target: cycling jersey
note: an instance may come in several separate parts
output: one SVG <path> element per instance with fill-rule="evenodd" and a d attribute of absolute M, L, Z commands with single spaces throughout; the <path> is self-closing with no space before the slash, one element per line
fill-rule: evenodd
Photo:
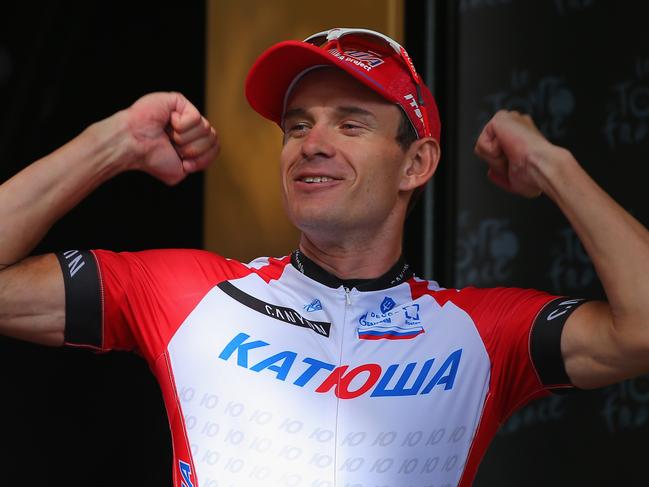
<path fill-rule="evenodd" d="M 342 281 L 317 266 L 298 251 L 284 258 L 259 258 L 248 265 L 199 250 L 158 250 L 119 254 L 101 250 L 90 252 L 70 251 L 58 254 L 66 282 L 66 344 L 103 350 L 134 350 L 145 358 L 160 384 L 171 428 L 174 458 L 173 474 L 175 487 L 286 486 L 323 487 L 413 487 L 470 486 L 481 458 L 498 427 L 515 409 L 557 387 L 570 387 L 563 365 L 559 346 L 561 327 L 578 302 L 536 291 L 509 288 L 444 290 L 434 282 L 417 279 L 402 260 L 379 279 Z"/>

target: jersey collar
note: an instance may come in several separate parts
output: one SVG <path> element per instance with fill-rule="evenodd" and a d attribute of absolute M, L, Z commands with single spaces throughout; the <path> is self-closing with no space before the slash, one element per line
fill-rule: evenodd
<path fill-rule="evenodd" d="M 332 288 L 337 288 L 342 286 L 348 289 L 355 288 L 361 291 L 374 291 L 393 287 L 406 281 L 411 278 L 414 274 L 409 265 L 402 256 L 398 260 L 388 271 L 378 278 L 370 279 L 341 279 L 330 273 L 319 266 L 298 249 L 292 252 L 291 257 L 291 264 L 304 275 L 321 283 Z"/>

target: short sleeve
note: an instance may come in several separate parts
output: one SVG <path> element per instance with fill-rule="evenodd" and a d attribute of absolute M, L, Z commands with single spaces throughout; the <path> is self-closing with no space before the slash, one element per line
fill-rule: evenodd
<path fill-rule="evenodd" d="M 583 299 L 574 299 L 562 297 L 551 300 L 545 305 L 534 320 L 530 342 L 530 354 L 541 381 L 547 388 L 564 388 L 571 383 L 565 368 L 560 346 L 563 329 L 571 313 L 587 300 Z"/>
<path fill-rule="evenodd" d="M 536 290 L 513 288 L 500 288 L 484 289 L 468 288 L 458 292 L 450 299 L 467 312 L 479 331 L 491 361 L 491 390 L 495 395 L 501 420 L 532 399 L 548 394 L 549 390 L 572 387 L 566 374 L 560 349 L 563 324 L 580 300 L 571 300 Z M 547 314 L 561 318 L 547 325 Z"/>
<path fill-rule="evenodd" d="M 117 253 L 103 250 L 87 251 L 73 250 L 57 254 L 64 276 L 66 299 L 66 321 L 65 340 L 67 345 L 87 347 L 102 351 L 117 349 L 135 351 L 150 359 L 154 359 L 162 352 L 177 329 L 191 312 L 212 288 L 224 280 L 240 277 L 251 271 L 243 264 L 202 250 L 157 250 Z"/>

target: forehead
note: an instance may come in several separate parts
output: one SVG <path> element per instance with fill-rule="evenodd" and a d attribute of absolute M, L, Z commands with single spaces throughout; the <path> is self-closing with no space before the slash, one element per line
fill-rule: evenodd
<path fill-rule="evenodd" d="M 368 88 L 351 76 L 343 71 L 332 67 L 322 67 L 309 72 L 297 81 L 288 95 L 286 106 L 286 110 L 298 108 L 307 110 L 316 106 L 324 107 L 351 106 L 360 106 L 381 113 L 391 113 L 395 116 L 399 116 L 399 108 Z"/>

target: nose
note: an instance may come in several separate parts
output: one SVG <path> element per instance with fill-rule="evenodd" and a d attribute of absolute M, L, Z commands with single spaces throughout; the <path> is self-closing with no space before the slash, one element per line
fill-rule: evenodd
<path fill-rule="evenodd" d="M 335 148 L 333 144 L 333 134 L 322 124 L 316 124 L 311 127 L 306 135 L 302 138 L 301 151 L 302 155 L 305 160 L 310 160 L 314 158 L 321 157 L 330 158 L 335 154 Z"/>

